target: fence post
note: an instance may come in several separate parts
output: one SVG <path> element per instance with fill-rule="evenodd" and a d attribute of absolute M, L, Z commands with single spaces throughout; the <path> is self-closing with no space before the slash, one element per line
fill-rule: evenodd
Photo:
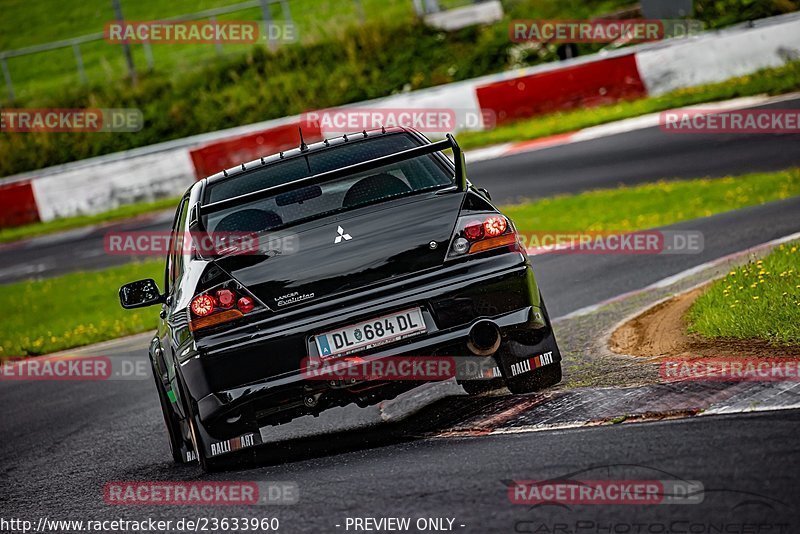
<path fill-rule="evenodd" d="M 366 19 L 362 1 L 360 0 L 353 0 L 355 4 L 357 15 L 359 19 L 359 20 L 362 24 L 365 23 Z"/>
<path fill-rule="evenodd" d="M 219 40 L 215 40 L 215 46 L 216 52 L 218 56 L 221 56 L 223 52 L 222 49 L 222 45 L 220 41 Z M 217 24 L 217 20 L 215 16 L 212 16 L 208 19 L 215 28 Z"/>
<path fill-rule="evenodd" d="M 75 57 L 80 80 L 82 84 L 87 84 L 88 82 L 85 71 L 82 56 L 80 50 L 79 44 L 74 42 L 72 45 L 73 52 Z"/>
<path fill-rule="evenodd" d="M 147 64 L 148 70 L 153 72 L 154 68 L 154 58 L 151 45 L 149 40 L 143 41 L 143 48 Z"/>
<path fill-rule="evenodd" d="M 13 102 L 15 99 L 15 95 L 11 78 L 10 72 L 5 57 L 0 56 L 0 67 L 2 70 L 8 93 L 10 101 Z"/>
<path fill-rule="evenodd" d="M 293 22 L 293 21 L 289 4 L 288 0 L 281 0 L 281 4 L 283 17 L 286 21 L 290 23 Z"/>
<path fill-rule="evenodd" d="M 270 4 L 269 0 L 261 0 L 260 2 L 261 4 L 262 16 L 265 34 L 266 34 L 270 50 L 274 50 L 276 46 L 272 38 L 272 34 L 270 30 L 270 27 L 272 23 L 272 17 L 270 9 Z"/>
<path fill-rule="evenodd" d="M 137 84 L 137 77 L 132 55 L 130 45 L 127 41 L 123 41 L 122 46 L 126 62 L 133 85 Z M 124 19 L 120 2 L 120 0 L 112 0 L 113 7 L 115 12 L 116 20 L 121 23 L 124 23 Z"/>

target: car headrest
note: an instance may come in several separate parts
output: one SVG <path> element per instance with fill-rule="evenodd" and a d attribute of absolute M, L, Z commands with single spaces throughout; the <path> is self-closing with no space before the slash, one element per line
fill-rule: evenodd
<path fill-rule="evenodd" d="M 245 209 L 228 215 L 221 220 L 214 230 L 216 232 L 259 232 L 274 228 L 283 224 L 282 218 L 277 213 L 268 210 L 250 209 Z"/>
<path fill-rule="evenodd" d="M 386 197 L 409 192 L 410 188 L 402 180 L 388 173 L 380 173 L 363 178 L 351 186 L 344 197 L 343 208 L 366 203 Z"/>

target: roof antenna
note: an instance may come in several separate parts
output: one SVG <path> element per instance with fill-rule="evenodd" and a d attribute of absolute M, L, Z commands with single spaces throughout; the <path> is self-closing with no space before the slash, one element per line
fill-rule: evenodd
<path fill-rule="evenodd" d="M 302 129 L 303 128 L 299 127 L 299 132 L 301 144 L 300 142 L 300 151 L 303 152 L 308 151 L 308 146 L 305 142 L 303 136 Z"/>

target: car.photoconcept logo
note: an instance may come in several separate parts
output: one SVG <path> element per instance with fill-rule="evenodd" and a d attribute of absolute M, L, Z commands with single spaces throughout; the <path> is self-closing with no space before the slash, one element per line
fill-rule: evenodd
<path fill-rule="evenodd" d="M 344 231 L 344 229 L 340 226 L 338 226 L 337 230 L 338 234 L 335 238 L 334 244 L 338 244 L 339 243 L 343 241 L 341 240 L 347 241 L 352 239 L 352 236 Z"/>

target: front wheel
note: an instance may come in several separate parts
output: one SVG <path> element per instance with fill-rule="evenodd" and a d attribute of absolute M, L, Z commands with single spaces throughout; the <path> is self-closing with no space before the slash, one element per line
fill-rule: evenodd
<path fill-rule="evenodd" d="M 153 369 L 153 374 L 159 399 L 161 409 L 166 428 L 172 457 L 174 462 L 179 464 L 187 462 L 190 456 L 191 444 L 186 442 L 182 435 L 180 423 L 176 422 L 173 410 L 169 398 L 156 375 L 155 369 Z"/>

